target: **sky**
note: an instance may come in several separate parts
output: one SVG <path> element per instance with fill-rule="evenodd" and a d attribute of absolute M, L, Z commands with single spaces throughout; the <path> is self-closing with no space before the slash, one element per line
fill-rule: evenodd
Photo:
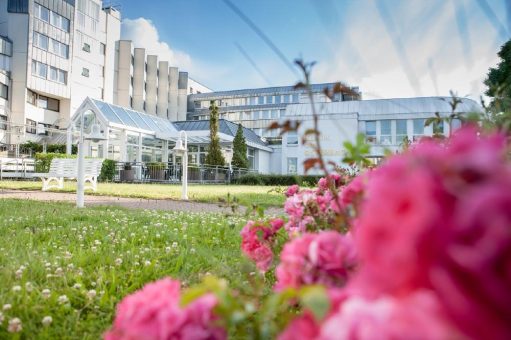
<path fill-rule="evenodd" d="M 297 58 L 316 62 L 312 72 L 312 81 L 317 83 L 341 81 L 352 86 L 359 86 L 364 98 L 399 98 L 403 97 L 448 95 L 451 90 L 459 95 L 478 99 L 486 91 L 483 82 L 489 69 L 498 63 L 497 53 L 501 45 L 511 38 L 511 0 L 220 0 L 111 0 L 112 4 L 119 6 L 123 17 L 121 37 L 133 41 L 136 47 L 145 47 L 148 54 L 154 54 L 189 73 L 190 77 L 214 90 L 225 90 L 290 85 L 294 84 L 301 79 L 301 74 L 292 64 Z M 229 3 L 233 4 L 240 12 L 235 11 Z"/>

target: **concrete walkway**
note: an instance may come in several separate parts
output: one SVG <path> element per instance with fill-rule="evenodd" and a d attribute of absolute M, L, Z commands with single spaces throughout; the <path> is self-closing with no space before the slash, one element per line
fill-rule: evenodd
<path fill-rule="evenodd" d="M 159 199 L 148 199 L 90 195 L 85 195 L 85 206 L 103 205 L 108 206 L 118 206 L 133 209 L 148 209 L 195 212 L 207 212 L 232 213 L 228 207 L 222 207 L 217 204 L 188 201 L 184 201 Z M 0 189 L 0 199 L 6 199 L 11 198 L 16 199 L 33 200 L 53 202 L 76 202 L 76 195 L 73 193 L 47 192 L 22 190 Z M 284 212 L 282 208 L 270 208 L 265 211 L 270 215 L 278 215 Z M 243 212 L 244 208 L 240 206 L 240 211 Z"/>

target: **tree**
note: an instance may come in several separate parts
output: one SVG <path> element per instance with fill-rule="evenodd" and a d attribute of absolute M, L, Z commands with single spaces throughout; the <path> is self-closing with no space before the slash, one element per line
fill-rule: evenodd
<path fill-rule="evenodd" d="M 243 134 L 243 128 L 241 124 L 239 124 L 235 137 L 233 141 L 233 150 L 232 165 L 239 168 L 248 168 L 249 164 L 247 156 L 247 147 L 245 138 Z"/>
<path fill-rule="evenodd" d="M 206 156 L 205 160 L 206 164 L 211 165 L 221 166 L 225 165 L 225 160 L 222 154 L 218 134 L 219 125 L 218 116 L 218 108 L 213 100 L 212 102 L 211 100 L 209 109 L 210 113 L 210 139 L 209 150 Z"/>
<path fill-rule="evenodd" d="M 487 110 L 487 116 L 485 121 L 483 121 L 483 126 L 486 125 L 496 128 L 510 135 L 511 135 L 511 40 L 510 40 L 504 44 L 498 54 L 500 61 L 496 68 L 490 68 L 487 79 L 483 82 L 489 87 L 485 94 L 493 98 Z"/>
<path fill-rule="evenodd" d="M 486 79 L 484 83 L 489 89 L 484 93 L 488 96 L 493 98 L 490 104 L 490 109 L 496 113 L 499 112 L 511 111 L 511 40 L 510 40 L 504 44 L 498 54 L 500 61 L 496 68 L 490 68 Z"/>

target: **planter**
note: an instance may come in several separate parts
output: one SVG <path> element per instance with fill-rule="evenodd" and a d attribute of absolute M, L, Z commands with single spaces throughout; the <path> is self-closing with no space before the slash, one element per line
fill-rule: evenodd
<path fill-rule="evenodd" d="M 133 182 L 135 178 L 135 169 L 130 169 L 128 170 L 120 170 L 120 181 L 123 182 Z"/>
<path fill-rule="evenodd" d="M 148 169 L 148 171 L 150 179 L 163 181 L 165 178 L 165 170 L 157 169 Z"/>

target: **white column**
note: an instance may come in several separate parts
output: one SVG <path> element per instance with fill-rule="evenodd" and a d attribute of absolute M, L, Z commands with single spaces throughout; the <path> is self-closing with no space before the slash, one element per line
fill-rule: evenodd
<path fill-rule="evenodd" d="M 171 121 L 178 121 L 178 81 L 179 75 L 178 68 L 174 67 L 169 67 L 169 80 L 168 113 L 168 119 Z"/>
<path fill-rule="evenodd" d="M 186 119 L 187 107 L 187 102 L 188 80 L 188 73 L 186 72 L 179 72 L 178 89 L 178 103 L 177 120 L 180 121 L 185 121 Z"/>
<path fill-rule="evenodd" d="M 135 110 L 144 112 L 144 98 L 145 76 L 145 49 L 141 48 L 134 48 L 134 56 L 133 79 L 133 107 Z"/>
<path fill-rule="evenodd" d="M 168 118 L 167 114 L 169 102 L 169 67 L 167 61 L 160 61 L 158 65 L 158 78 L 157 101 L 156 114 L 160 117 L 167 119 Z"/>
<path fill-rule="evenodd" d="M 127 152 L 127 133 L 125 129 L 124 128 L 121 132 L 120 151 L 121 159 L 119 159 L 123 162 L 127 162 L 128 161 Z"/>
<path fill-rule="evenodd" d="M 66 153 L 67 155 L 71 155 L 72 153 L 72 140 L 73 138 L 71 126 L 68 128 L 66 132 L 67 136 L 66 143 Z"/>
<path fill-rule="evenodd" d="M 146 94 L 145 98 L 146 108 L 145 112 L 152 115 L 156 115 L 157 90 L 157 55 L 148 55 L 147 58 L 146 88 Z"/>

